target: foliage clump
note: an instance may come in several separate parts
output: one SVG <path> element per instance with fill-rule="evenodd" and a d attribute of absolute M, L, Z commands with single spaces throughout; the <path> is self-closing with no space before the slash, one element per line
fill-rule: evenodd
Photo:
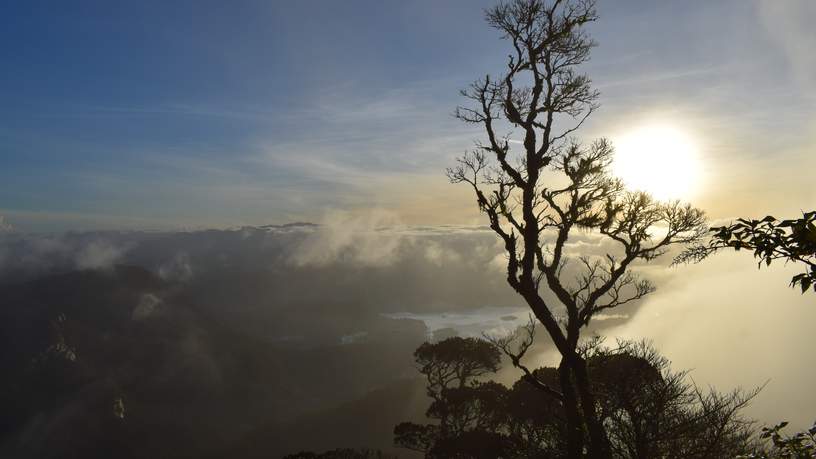
<path fill-rule="evenodd" d="M 805 268 L 804 272 L 793 276 L 790 283 L 791 287 L 799 286 L 803 294 L 811 288 L 816 292 L 816 211 L 803 212 L 802 218 L 779 220 L 772 216 L 767 216 L 762 219 L 746 219 L 740 218 L 733 224 L 710 228 L 712 235 L 708 244 L 700 244 L 692 246 L 675 259 L 675 263 L 697 262 L 720 250 L 731 248 L 737 251 L 744 249 L 753 251 L 754 257 L 760 259 L 758 266 L 769 266 L 773 261 L 780 260 L 802 264 Z"/>

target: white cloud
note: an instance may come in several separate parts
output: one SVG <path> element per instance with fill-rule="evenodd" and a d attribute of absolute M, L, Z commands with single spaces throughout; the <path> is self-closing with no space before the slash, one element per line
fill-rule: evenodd
<path fill-rule="evenodd" d="M 76 266 L 80 269 L 109 269 L 123 256 L 123 250 L 106 241 L 92 241 L 81 249 L 76 256 Z"/>
<path fill-rule="evenodd" d="M 290 259 L 295 265 L 325 265 L 339 261 L 368 266 L 387 266 L 394 262 L 403 237 L 398 231 L 392 231 L 403 226 L 396 214 L 383 210 L 374 210 L 359 214 L 343 211 L 334 211 L 327 214 L 319 228 L 304 238 L 295 249 Z"/>
<path fill-rule="evenodd" d="M 424 255 L 427 260 L 437 266 L 443 266 L 448 264 L 461 262 L 461 256 L 455 251 L 445 247 L 437 241 L 431 240 L 424 241 Z"/>

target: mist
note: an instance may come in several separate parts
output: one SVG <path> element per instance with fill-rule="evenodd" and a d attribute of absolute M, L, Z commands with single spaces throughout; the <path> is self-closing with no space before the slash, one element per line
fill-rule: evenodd
<path fill-rule="evenodd" d="M 144 403 L 132 389 L 163 398 L 173 393 L 172 386 L 199 396 L 169 403 L 161 412 L 180 402 L 182 411 L 195 410 L 220 419 L 212 425 L 174 426 L 172 431 L 203 434 L 212 428 L 221 432 L 201 445 L 228 452 L 262 430 L 265 438 L 252 453 L 287 452 L 315 447 L 314 438 L 303 430 L 319 417 L 342 417 L 345 409 L 383 391 L 411 391 L 411 402 L 388 400 L 394 422 L 403 413 L 421 420 L 425 397 L 411 359 L 412 350 L 424 341 L 439 341 L 451 336 L 476 337 L 508 334 L 528 321 L 529 310 L 503 281 L 503 250 L 489 231 L 480 227 L 414 227 L 400 224 L 386 214 L 376 213 L 358 218 L 335 212 L 319 224 L 300 224 L 186 232 L 101 232 L 40 235 L 6 231 L 0 238 L 2 289 L 6 300 L 4 337 L 40 336 L 5 348 L 7 371 L 15 371 L 18 360 L 48 354 L 57 316 L 79 345 L 69 348 L 79 361 L 95 367 L 83 384 L 99 396 L 120 392 L 127 407 Z M 807 298 L 784 286 L 792 268 L 759 269 L 737 253 L 694 265 L 669 268 L 670 255 L 642 272 L 656 282 L 659 290 L 648 299 L 596 319 L 589 331 L 609 339 L 649 339 L 680 369 L 688 369 L 696 384 L 728 388 L 766 385 L 748 411 L 763 424 L 784 418 L 803 428 L 811 421 L 808 407 L 816 404 L 808 389 L 814 374 L 810 364 L 785 358 L 806 348 L 815 316 Z M 29 451 L 42 441 L 59 450 L 48 438 L 70 427 L 69 420 L 88 416 L 97 400 L 93 394 L 52 408 L 3 443 L 9 451 Z M 127 341 L 120 344 L 120 358 L 133 359 L 131 346 L 151 346 L 156 337 L 164 341 L 146 381 L 138 365 L 127 371 L 100 360 L 88 346 L 107 335 L 112 328 L 150 333 L 141 337 L 126 331 Z M 375 446 L 392 451 L 389 429 L 361 431 L 357 441 L 326 432 L 322 446 Z M 536 365 L 556 365 L 554 347 L 540 335 L 529 360 Z M 575 253 L 601 253 L 605 248 L 589 234 L 572 242 Z M 248 359 L 270 359 L 262 373 L 251 375 L 235 369 Z M 224 395 L 243 387 L 257 391 L 252 402 Z M 519 376 L 508 362 L 498 377 L 510 383 Z M 127 418 L 134 425 L 148 421 L 134 408 Z M 168 447 L 159 440 L 139 452 Z M 208 397 L 224 398 L 214 406 L 203 401 Z M 375 416 L 370 412 L 354 411 L 356 416 Z M 84 430 L 70 435 L 89 436 Z"/>
<path fill-rule="evenodd" d="M 78 2 L 16 2 L 0 10 L 0 258 L 0 458 L 114 457 L 339 459 L 553 457 L 574 459 L 784 457 L 816 454 L 813 325 L 816 321 L 816 154 L 816 1 L 726 0 L 690 4 L 636 0 L 466 0 L 242 2 Z"/>

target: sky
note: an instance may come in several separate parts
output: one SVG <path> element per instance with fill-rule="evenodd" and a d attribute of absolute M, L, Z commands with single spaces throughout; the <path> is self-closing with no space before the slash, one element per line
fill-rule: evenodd
<path fill-rule="evenodd" d="M 334 254 L 338 242 L 358 240 L 349 232 L 378 225 L 484 225 L 467 188 L 450 185 L 443 173 L 482 133 L 453 119 L 459 90 L 478 77 L 503 70 L 509 45 L 484 23 L 481 10 L 494 2 L 480 0 L 229 2 L 202 1 L 42 2 L 2 2 L 0 13 L 0 227 L 43 233 L 71 230 L 215 228 L 307 221 L 341 221 L 342 237 L 314 247 L 316 257 Z M 741 216 L 794 217 L 816 205 L 816 53 L 815 2 L 811 0 L 735 0 L 679 2 L 599 0 L 600 20 L 589 28 L 598 45 L 585 69 L 601 92 L 600 107 L 579 134 L 586 141 L 605 135 L 623 146 L 631 133 L 656 125 L 678 130 L 693 144 L 698 163 L 694 185 L 685 196 L 717 222 Z M 656 272 L 659 288 L 626 323 L 607 335 L 650 339 L 681 369 L 690 369 L 696 381 L 724 388 L 768 384 L 750 412 L 766 422 L 787 419 L 804 428 L 816 410 L 813 365 L 806 361 L 816 314 L 812 299 L 786 287 L 795 266 L 776 266 L 758 271 L 749 254 L 729 254 L 694 266 Z M 656 167 L 675 171 L 666 154 L 674 150 L 656 148 L 651 158 Z M 362 244 L 365 253 L 391 247 L 378 240 Z"/>
<path fill-rule="evenodd" d="M 37 231 L 126 228 L 222 227 L 319 219 L 332 212 L 387 209 L 409 224 L 480 223 L 468 190 L 447 184 L 443 170 L 481 134 L 450 116 L 460 99 L 457 91 L 479 76 L 502 71 L 509 46 L 481 18 L 488 1 L 304 1 L 292 2 L 5 2 L 0 8 L 0 174 L 0 214 L 18 229 Z M 639 126 L 658 124 L 679 129 L 695 142 L 700 162 L 698 182 L 690 199 L 715 219 L 746 215 L 793 215 L 816 202 L 809 172 L 815 168 L 816 59 L 811 53 L 816 34 L 806 21 L 816 13 L 816 4 L 807 0 L 672 3 L 627 0 L 599 2 L 600 20 L 589 29 L 599 44 L 585 69 L 601 92 L 601 107 L 580 135 L 585 141 L 598 137 L 621 138 Z"/>

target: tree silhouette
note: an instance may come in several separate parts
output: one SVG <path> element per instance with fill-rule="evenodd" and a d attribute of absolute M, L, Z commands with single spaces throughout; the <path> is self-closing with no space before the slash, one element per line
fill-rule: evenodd
<path fill-rule="evenodd" d="M 789 436 L 782 433 L 782 430 L 789 424 L 786 422 L 782 422 L 774 426 L 763 428 L 760 437 L 765 440 L 770 441 L 771 447 L 768 451 L 738 456 L 738 459 L 811 459 L 816 457 L 816 422 L 810 429 Z"/>
<path fill-rule="evenodd" d="M 768 266 L 775 260 L 783 260 L 802 264 L 805 268 L 804 272 L 793 276 L 790 283 L 791 287 L 799 286 L 804 294 L 811 286 L 816 293 L 816 211 L 803 212 L 802 218 L 778 221 L 774 216 L 767 216 L 760 220 L 749 220 L 741 218 L 729 225 L 711 228 L 712 237 L 707 245 L 700 244 L 692 246 L 675 258 L 674 263 L 698 262 L 721 249 L 733 248 L 738 251 L 744 249 L 753 251 L 754 257 L 761 259 L 757 266 L 761 267 L 763 262 Z"/>
<path fill-rule="evenodd" d="M 480 125 L 488 138 L 458 160 L 458 165 L 446 171 L 451 182 L 469 184 L 475 193 L 479 209 L 487 215 L 491 229 L 502 239 L 507 256 L 507 282 L 528 304 L 561 355 L 558 389 L 542 383 L 538 386 L 560 399 L 565 411 L 569 457 L 579 457 L 584 448 L 584 429 L 589 435 L 589 456 L 600 458 L 610 457 L 609 440 L 599 419 L 596 400 L 590 386 L 586 361 L 578 352 L 581 330 L 600 312 L 637 300 L 653 291 L 653 285 L 634 274 L 630 268 L 633 262 L 654 260 L 672 244 L 696 242 L 705 231 L 702 211 L 676 203 L 660 204 L 644 193 L 628 191 L 609 172 L 614 149 L 604 138 L 585 146 L 571 137 L 597 106 L 598 91 L 592 90 L 589 77 L 578 73 L 576 67 L 587 60 L 594 43 L 582 28 L 597 19 L 593 0 L 517 0 L 498 4 L 486 12 L 487 22 L 513 44 L 505 73 L 498 77 L 484 76 L 461 93 L 473 105 L 456 109 L 456 116 L 464 122 Z M 578 231 L 593 234 L 617 246 L 604 256 L 571 258 L 565 247 L 571 235 Z M 574 281 L 563 275 L 566 265 L 580 272 Z M 521 131 L 522 141 L 513 139 L 513 128 Z M 550 291 L 558 301 L 545 300 L 544 291 Z"/>
<path fill-rule="evenodd" d="M 597 340 L 583 349 L 588 365 L 591 385 L 598 405 L 597 413 L 606 430 L 610 443 L 610 456 L 617 458 L 679 458 L 706 459 L 756 453 L 753 440 L 753 423 L 742 416 L 741 411 L 758 392 L 737 390 L 727 393 L 701 389 L 688 380 L 686 372 L 671 372 L 668 361 L 645 342 L 618 342 L 615 348 L 605 347 Z M 569 454 L 568 434 L 562 402 L 541 389 L 525 374 L 509 388 L 495 382 L 469 379 L 463 385 L 444 388 L 432 402 L 426 414 L 437 423 L 423 425 L 405 422 L 396 426 L 394 432 L 396 445 L 424 453 L 426 458 L 498 458 L 563 457 Z M 538 382 L 557 384 L 561 376 L 556 368 L 544 367 L 530 372 Z M 463 340 L 444 343 L 449 350 L 463 345 Z M 492 343 L 482 342 L 488 348 Z"/>
<path fill-rule="evenodd" d="M 436 343 L 423 343 L 414 353 L 415 360 L 420 366 L 420 372 L 425 375 L 428 381 L 428 395 L 433 398 L 438 398 L 443 390 L 453 387 L 465 387 L 470 380 L 485 374 L 494 372 L 498 369 L 500 362 L 500 354 L 497 349 L 485 341 L 473 338 L 452 337 Z"/>
<path fill-rule="evenodd" d="M 458 438 L 466 432 L 476 429 L 484 430 L 488 424 L 495 420 L 485 413 L 491 412 L 486 408 L 492 404 L 491 400 L 501 388 L 494 384 L 478 384 L 475 378 L 497 371 L 500 363 L 500 352 L 488 342 L 473 338 L 452 337 L 436 343 L 423 343 L 414 353 L 415 360 L 419 366 L 419 370 L 427 379 L 427 394 L 434 400 L 426 414 L 429 418 L 439 420 L 439 425 L 420 425 L 412 423 L 402 423 L 395 427 L 395 443 L 400 446 L 440 457 L 449 457 L 439 451 L 438 439 Z M 448 444 L 445 451 L 449 451 L 453 446 Z M 496 412 L 495 406 L 492 412 Z"/>
<path fill-rule="evenodd" d="M 687 373 L 671 371 L 668 360 L 644 342 L 619 342 L 615 349 L 599 347 L 593 349 L 588 359 L 593 386 L 599 401 L 601 418 L 608 431 L 614 457 L 641 458 L 663 457 L 670 458 L 707 458 L 728 457 L 747 452 L 752 448 L 753 422 L 743 417 L 740 413 L 762 388 L 747 391 L 737 390 L 726 393 L 702 389 L 687 380 Z"/>

